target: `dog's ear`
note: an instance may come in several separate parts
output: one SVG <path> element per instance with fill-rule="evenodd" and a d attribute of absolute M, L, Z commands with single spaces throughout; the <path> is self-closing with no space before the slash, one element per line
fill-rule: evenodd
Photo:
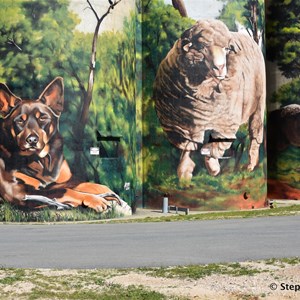
<path fill-rule="evenodd" d="M 55 114 L 60 115 L 63 110 L 64 102 L 64 91 L 63 78 L 59 77 L 56 77 L 45 89 L 41 94 L 38 100 L 47 105 L 53 110 Z"/>
<path fill-rule="evenodd" d="M 6 117 L 11 111 L 13 108 L 22 102 L 22 99 L 14 95 L 7 86 L 6 84 L 2 83 L 0 83 L 0 114 L 2 117 Z"/>

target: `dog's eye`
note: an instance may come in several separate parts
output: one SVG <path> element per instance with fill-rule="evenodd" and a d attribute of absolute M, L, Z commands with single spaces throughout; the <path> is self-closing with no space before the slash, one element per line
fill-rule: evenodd
<path fill-rule="evenodd" d="M 42 115 L 39 117 L 39 121 L 44 122 L 48 120 L 48 119 L 47 115 Z"/>
<path fill-rule="evenodd" d="M 17 125 L 23 125 L 25 123 L 25 119 L 24 121 L 21 117 L 20 119 L 16 119 L 15 122 Z"/>

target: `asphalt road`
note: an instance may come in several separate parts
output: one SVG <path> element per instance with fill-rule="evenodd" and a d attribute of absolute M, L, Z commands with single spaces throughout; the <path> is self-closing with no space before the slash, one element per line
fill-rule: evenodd
<path fill-rule="evenodd" d="M 165 266 L 239 261 L 298 256 L 300 252 L 300 216 L 291 216 L 289 217 L 278 217 L 247 219 L 175 222 L 167 223 L 97 224 L 40 225 L 0 225 L 0 267 L 43 268 L 113 268 L 155 266 Z"/>

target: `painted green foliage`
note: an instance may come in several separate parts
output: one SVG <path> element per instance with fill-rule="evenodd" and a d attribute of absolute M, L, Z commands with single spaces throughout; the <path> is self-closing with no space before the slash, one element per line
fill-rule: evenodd
<path fill-rule="evenodd" d="M 284 106 L 297 103 L 298 104 L 300 104 L 299 93 L 300 95 L 300 79 L 296 78 L 289 83 L 283 85 L 279 88 L 277 92 L 273 94 L 270 100 L 271 102 L 276 103 L 280 106 Z"/>
<path fill-rule="evenodd" d="M 248 21 L 251 16 L 251 5 L 255 4 L 257 7 L 257 21 L 259 29 L 261 30 L 265 27 L 264 4 L 264 0 L 217 0 L 225 3 L 219 17 L 219 19 L 225 22 L 230 30 L 237 31 L 237 22 L 251 30 L 252 24 Z"/>
<path fill-rule="evenodd" d="M 171 174 L 176 170 L 176 163 L 178 159 L 178 153 L 168 142 L 162 130 L 157 118 L 152 99 L 152 88 L 157 69 L 160 63 L 182 32 L 194 24 L 193 20 L 186 18 L 182 18 L 179 13 L 170 5 L 165 5 L 162 0 L 142 1 L 142 30 L 143 78 L 143 153 L 144 191 L 152 193 L 152 186 L 158 186 L 162 179 Z M 150 203 L 146 196 L 146 203 Z"/>
<path fill-rule="evenodd" d="M 164 192 L 169 192 L 173 203 L 205 210 L 243 207 L 251 208 L 251 205 L 262 205 L 266 190 L 263 147 L 261 147 L 261 166 L 252 173 L 245 171 L 243 167 L 246 163 L 248 158 L 247 150 L 249 143 L 246 125 L 241 126 L 232 148 L 236 159 L 222 160 L 223 173 L 217 177 L 211 177 L 205 170 L 203 157 L 196 154 L 192 157 L 196 165 L 192 182 L 186 186 L 179 183 L 176 174 L 176 170 L 180 155 L 179 150 L 172 146 L 167 140 L 165 134 L 162 130 L 157 118 L 152 97 L 152 87 L 158 66 L 183 31 L 192 26 L 196 20 L 181 17 L 178 12 L 171 5 L 167 5 L 161 0 L 154 0 L 150 1 L 143 1 L 143 20 L 142 24 L 143 32 L 143 147 L 144 195 L 146 204 L 159 206 L 159 200 Z M 247 26 L 246 13 L 247 15 L 246 1 L 229 1 L 222 11 L 219 17 L 231 26 L 226 14 L 230 12 L 242 25 Z M 247 203 L 240 195 L 244 187 L 251 192 L 252 199 Z M 258 27 L 262 31 L 262 20 Z M 260 1 L 260 6 L 264 3 Z"/>
<path fill-rule="evenodd" d="M 300 4 L 298 0 L 290 0 L 288 1 L 270 1 L 267 26 L 268 52 L 268 58 L 272 61 L 276 60 L 283 75 L 289 78 L 297 78 L 300 74 L 300 26 L 299 22 Z"/>
<path fill-rule="evenodd" d="M 30 96 L 35 96 L 51 78 L 59 74 L 66 75 L 66 72 L 60 73 L 66 68 L 62 64 L 67 61 L 70 56 L 70 50 L 73 38 L 72 31 L 78 21 L 75 16 L 67 11 L 67 2 L 54 0 L 50 6 L 48 1 L 2 1 L 1 6 L 0 29 L 1 33 L 0 40 L 0 53 L 1 57 L 0 68 L 0 78 L 9 84 L 13 84 L 14 92 L 19 95 Z"/>
<path fill-rule="evenodd" d="M 74 30 L 79 21 L 79 17 L 68 10 L 69 0 L 57 0 L 11 1 L 7 0 L 1 2 L 0 19 L 0 82 L 6 82 L 18 96 L 37 98 L 45 86 L 56 76 L 64 77 L 65 93 L 65 106 L 60 123 L 60 130 L 64 138 L 65 155 L 73 172 L 82 179 L 106 184 L 130 202 L 137 187 L 141 185 L 137 174 L 141 168 L 135 163 L 138 156 L 138 138 L 141 134 L 141 125 L 137 126 L 136 117 L 142 113 L 136 111 L 136 98 L 140 97 L 136 86 L 137 66 L 141 56 L 136 46 L 136 32 L 140 31 L 135 11 L 125 20 L 122 31 L 101 33 L 98 40 L 95 83 L 92 103 L 89 109 L 89 119 L 85 129 L 85 140 L 77 141 L 74 132 L 74 126 L 78 119 L 87 84 L 89 68 L 89 60 L 92 42 L 92 33 L 85 33 Z M 106 135 L 112 135 L 117 134 L 122 136 L 118 158 L 109 160 L 89 155 L 89 147 L 99 145 L 96 138 L 96 130 Z M 124 182 L 131 182 L 131 192 L 123 193 Z M 80 160 L 74 160 L 76 151 L 80 151 Z"/>
<path fill-rule="evenodd" d="M 264 43 L 265 12 L 264 5 L 265 0 L 244 0 L 240 1 L 232 0 L 227 1 L 219 0 L 225 2 L 225 4 L 221 12 L 219 19 L 225 22 L 230 30 L 237 31 L 241 29 L 241 27 L 249 33 L 258 44 L 261 40 Z"/>
<path fill-rule="evenodd" d="M 300 6 L 300 2 L 295 0 L 283 1 L 275 1 L 271 0 L 268 9 L 266 32 L 267 44 L 267 58 L 277 64 L 283 76 L 292 80 L 281 86 L 276 86 L 277 90 L 274 94 L 270 96 L 269 102 L 279 108 L 282 108 L 288 105 L 298 105 L 298 110 L 300 103 L 299 97 L 300 89 L 300 82 L 299 78 L 300 72 L 300 26 L 299 22 Z M 299 184 L 300 178 L 298 164 L 300 153 L 300 149 L 295 142 L 291 145 L 274 153 L 273 144 L 269 144 L 268 157 L 272 157 L 272 161 L 269 165 L 269 178 L 275 180 L 276 185 L 270 187 L 269 191 L 274 197 L 283 198 L 299 199 Z M 271 111 L 268 124 L 268 131 L 272 129 L 272 113 Z M 280 143 L 281 135 L 276 133 L 275 142 Z M 279 192 L 277 188 L 280 184 L 284 184 Z M 298 146 L 300 143 L 298 137 Z"/>

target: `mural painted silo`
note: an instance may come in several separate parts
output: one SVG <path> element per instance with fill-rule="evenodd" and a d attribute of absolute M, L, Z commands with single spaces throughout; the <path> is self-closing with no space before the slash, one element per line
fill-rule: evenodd
<path fill-rule="evenodd" d="M 0 39 L 0 114 L 0 182 L 1 212 L 8 211 L 0 215 L 14 215 L 14 208 L 20 212 L 16 218 L 28 216 L 28 221 L 38 215 L 41 221 L 46 214 L 35 214 L 29 215 L 30 211 L 38 212 L 46 208 L 53 207 L 62 210 L 71 210 L 76 207 L 83 214 L 107 212 L 113 208 L 122 214 L 130 214 L 138 184 L 136 159 L 138 151 L 136 146 L 138 128 L 137 123 L 136 99 L 137 95 L 136 82 L 136 63 L 138 55 L 136 44 L 137 21 L 136 4 L 134 0 L 121 0 L 115 1 L 53 0 L 15 1 L 1 0 L 0 21 L 1 34 Z M 75 214 L 66 218 L 75 218 Z"/>
<path fill-rule="evenodd" d="M 300 6 L 299 1 L 283 1 L 273 0 L 267 2 L 267 29 L 266 33 L 267 41 L 267 84 L 268 90 L 267 98 L 268 116 L 267 120 L 268 132 L 267 136 L 268 146 L 268 198 L 272 200 L 300 200 L 300 194 L 300 96 L 300 82 L 299 77 L 300 73 L 299 62 L 300 53 L 299 42 L 299 14 Z"/>
<path fill-rule="evenodd" d="M 145 203 L 151 206 L 159 206 L 164 193 L 170 194 L 170 204 L 204 210 L 247 209 L 264 207 L 266 199 L 265 104 L 266 92 L 264 53 L 265 46 L 264 33 L 265 18 L 263 1 L 172 1 L 153 0 L 143 4 L 143 72 L 144 130 L 143 135 L 144 191 Z"/>

